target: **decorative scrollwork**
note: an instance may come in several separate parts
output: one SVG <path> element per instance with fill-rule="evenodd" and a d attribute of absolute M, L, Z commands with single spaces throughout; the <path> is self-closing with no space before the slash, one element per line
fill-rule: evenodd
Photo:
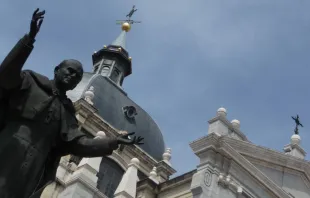
<path fill-rule="evenodd" d="M 208 169 L 205 173 L 204 180 L 205 185 L 209 187 L 211 185 L 212 181 L 212 174 Z"/>

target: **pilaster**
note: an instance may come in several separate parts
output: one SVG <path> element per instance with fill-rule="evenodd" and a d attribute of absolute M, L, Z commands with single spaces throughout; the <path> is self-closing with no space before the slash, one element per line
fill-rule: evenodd
<path fill-rule="evenodd" d="M 194 198 L 220 198 L 219 195 L 219 187 L 218 183 L 220 175 L 225 175 L 228 173 L 230 165 L 230 160 L 224 156 L 224 155 L 219 152 L 216 152 L 212 150 L 207 150 L 209 151 L 204 151 L 212 156 L 202 160 L 205 163 L 198 165 L 197 170 L 193 177 L 191 185 L 191 190 Z"/>

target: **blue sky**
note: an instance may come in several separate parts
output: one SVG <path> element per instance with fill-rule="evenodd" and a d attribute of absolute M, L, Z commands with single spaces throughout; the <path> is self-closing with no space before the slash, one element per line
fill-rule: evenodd
<path fill-rule="evenodd" d="M 199 160 L 192 152 L 188 144 L 198 138 L 207 134 L 208 120 L 215 116 L 217 108 L 223 106 L 228 110 L 228 120 L 237 119 L 241 121 L 241 129 L 253 143 L 281 151 L 284 146 L 289 143 L 290 137 L 293 133 L 294 124 L 290 116 L 298 113 L 305 127 L 301 131 L 303 149 L 310 152 L 309 136 L 310 130 L 309 114 L 310 94 L 309 84 L 310 80 L 310 1 L 274 0 L 247 1 L 243 0 L 213 0 L 127 1 L 123 0 L 115 1 L 55 0 L 51 1 L 33 0 L 1 0 L 0 13 L 1 34 L 0 39 L 0 56 L 2 60 L 19 38 L 28 31 L 31 15 L 36 6 L 46 10 L 46 16 L 32 54 L 25 67 L 52 77 L 54 66 L 64 59 L 73 58 L 80 60 L 84 64 L 86 72 L 92 68 L 91 56 L 93 52 L 110 43 L 119 35 L 121 29 L 114 22 L 118 19 L 123 19 L 134 3 L 138 9 L 133 18 L 144 23 L 135 25 L 127 37 L 127 48 L 133 59 L 133 74 L 124 80 L 124 88 L 132 99 L 149 112 L 159 125 L 165 138 L 166 145 L 172 148 L 172 163 L 178 175 L 194 169 Z"/>

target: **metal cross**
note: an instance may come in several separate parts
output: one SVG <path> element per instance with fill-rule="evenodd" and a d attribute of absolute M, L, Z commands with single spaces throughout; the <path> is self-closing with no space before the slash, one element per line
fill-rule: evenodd
<path fill-rule="evenodd" d="M 291 116 L 294 121 L 295 121 L 296 126 L 295 127 L 295 131 L 294 129 L 295 134 L 299 134 L 299 129 L 298 128 L 299 126 L 303 127 L 303 126 L 300 122 L 298 113 L 296 117 Z"/>

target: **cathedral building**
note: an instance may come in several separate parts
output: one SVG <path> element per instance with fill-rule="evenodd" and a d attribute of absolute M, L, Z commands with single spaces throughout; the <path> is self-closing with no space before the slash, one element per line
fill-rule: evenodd
<path fill-rule="evenodd" d="M 81 131 L 93 138 L 115 137 L 122 130 L 130 132 L 134 131 L 137 135 L 145 137 L 145 144 L 140 146 L 122 146 L 110 156 L 93 158 L 80 158 L 76 156 L 66 156 L 62 158 L 57 173 L 57 180 L 46 188 L 41 197 L 46 198 L 181 198 L 310 198 L 310 163 L 305 160 L 306 152 L 302 149 L 300 136 L 296 133 L 292 136 L 289 144 L 285 146 L 283 152 L 276 151 L 253 144 L 243 133 L 238 120 L 227 121 L 227 111 L 223 108 L 218 109 L 214 117 L 209 120 L 209 128 L 205 136 L 191 142 L 189 146 L 200 160 L 195 169 L 177 177 L 169 178 L 176 172 L 170 163 L 172 149 L 166 148 L 162 134 L 158 126 L 147 112 L 129 98 L 122 85 L 126 77 L 132 73 L 132 61 L 125 46 L 126 33 L 131 29 L 130 21 L 122 24 L 122 31 L 118 38 L 110 45 L 104 47 L 92 55 L 93 63 L 93 71 L 84 73 L 81 83 L 72 91 L 67 94 L 73 100 L 76 110 L 76 116 L 79 122 Z"/>

